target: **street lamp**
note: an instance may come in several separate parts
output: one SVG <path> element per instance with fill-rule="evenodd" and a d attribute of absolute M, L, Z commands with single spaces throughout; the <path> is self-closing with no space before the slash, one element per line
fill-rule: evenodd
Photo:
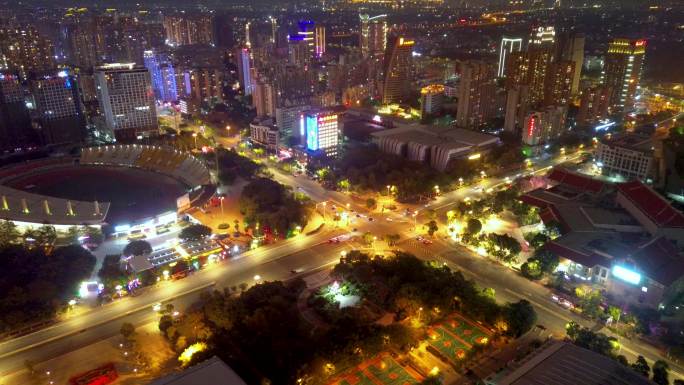
<path fill-rule="evenodd" d="M 326 219 L 326 212 L 327 200 L 326 202 L 322 202 L 323 208 L 323 216 L 325 222 Z"/>
<path fill-rule="evenodd" d="M 223 205 L 225 197 L 224 196 L 220 196 L 219 199 L 220 200 L 221 212 L 222 216 L 224 216 L 224 205 Z"/>
<path fill-rule="evenodd" d="M 389 198 L 390 195 L 390 190 L 391 186 L 389 185 L 386 186 L 387 190 L 387 194 Z"/>
<path fill-rule="evenodd" d="M 197 149 L 197 134 L 195 131 L 192 135 L 192 136 L 194 139 L 194 148 Z"/>

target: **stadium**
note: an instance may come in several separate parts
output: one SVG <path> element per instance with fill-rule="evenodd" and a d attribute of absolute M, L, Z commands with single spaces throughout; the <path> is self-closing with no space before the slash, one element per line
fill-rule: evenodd
<path fill-rule="evenodd" d="M 4 167 L 0 169 L 0 218 L 14 222 L 20 228 L 34 227 L 49 224 L 61 232 L 72 226 L 88 225 L 102 228 L 108 233 L 118 235 L 130 235 L 162 228 L 176 221 L 179 214 L 196 205 L 204 203 L 214 193 L 209 171 L 203 163 L 188 153 L 167 147 L 130 144 L 83 148 L 79 156 L 52 157 Z"/>

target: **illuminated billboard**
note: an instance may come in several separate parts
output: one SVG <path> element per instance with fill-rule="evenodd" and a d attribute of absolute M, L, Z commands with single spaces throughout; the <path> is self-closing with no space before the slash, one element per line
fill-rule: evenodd
<path fill-rule="evenodd" d="M 319 149 L 319 143 L 318 138 L 319 132 L 318 128 L 317 115 L 308 115 L 305 117 L 306 135 L 306 139 L 307 149 L 312 150 L 310 151 L 315 151 Z"/>
<path fill-rule="evenodd" d="M 613 276 L 628 283 L 636 285 L 641 282 L 641 275 L 634 271 L 622 266 L 617 265 L 612 267 L 612 272 Z"/>

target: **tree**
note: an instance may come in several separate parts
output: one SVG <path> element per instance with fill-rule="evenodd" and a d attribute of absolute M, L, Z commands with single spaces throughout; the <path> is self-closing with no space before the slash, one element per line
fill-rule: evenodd
<path fill-rule="evenodd" d="M 193 224 L 184 228 L 183 228 L 179 234 L 179 238 L 184 241 L 197 241 L 203 239 L 208 236 L 212 234 L 211 228 L 207 226 L 199 224 Z"/>
<path fill-rule="evenodd" d="M 67 233 L 65 237 L 65 240 L 67 244 L 77 244 L 79 243 L 79 239 L 82 234 L 81 228 L 80 230 L 77 226 L 70 226 L 67 231 Z"/>
<path fill-rule="evenodd" d="M 367 200 L 366 198 L 366 206 L 369 210 L 373 210 L 376 208 L 377 204 L 376 200 L 372 198 L 368 198 Z"/>
<path fill-rule="evenodd" d="M 10 244 L 16 243 L 21 235 L 13 221 L 2 220 L 0 223 L 0 248 Z"/>
<path fill-rule="evenodd" d="M 470 218 L 469 220 L 468 218 L 466 230 L 469 234 L 473 235 L 477 234 L 481 231 L 482 227 L 482 226 L 481 222 L 477 219 L 473 218 Z"/>
<path fill-rule="evenodd" d="M 129 340 L 129 339 L 135 332 L 135 326 L 130 323 L 126 322 L 121 325 L 120 332 L 122 336 L 123 336 L 125 340 Z"/>
<path fill-rule="evenodd" d="M 653 376 L 652 374 L 652 379 L 656 384 L 661 385 L 669 385 L 669 366 L 666 361 L 661 360 L 657 360 L 654 364 L 652 370 Z"/>
<path fill-rule="evenodd" d="M 520 266 L 521 274 L 527 278 L 534 280 L 538 280 L 542 277 L 542 273 L 539 261 L 538 261 L 531 258 Z"/>
<path fill-rule="evenodd" d="M 104 240 L 104 235 L 101 230 L 101 229 L 91 226 L 86 226 L 85 231 L 84 229 L 84 234 L 87 238 L 89 243 L 97 245 L 101 244 Z"/>
<path fill-rule="evenodd" d="M 608 310 L 608 314 L 616 324 L 619 322 L 622 312 L 620 308 L 613 306 L 609 306 Z"/>
<path fill-rule="evenodd" d="M 646 360 L 643 356 L 639 355 L 636 360 L 631 366 L 633 370 L 648 378 L 650 373 L 650 368 Z"/>
<path fill-rule="evenodd" d="M 369 246 L 372 245 L 374 238 L 374 236 L 369 232 L 365 232 L 362 236 L 363 243 Z"/>
<path fill-rule="evenodd" d="M 239 227 L 240 222 L 238 221 L 240 220 L 236 219 L 235 218 L 234 223 L 235 232 L 240 232 Z"/>
<path fill-rule="evenodd" d="M 98 276 L 106 287 L 112 288 L 118 284 L 126 278 L 125 274 L 121 271 L 120 266 L 120 255 L 116 254 L 112 255 L 106 255 L 104 259 L 101 267 L 98 272 Z"/>
<path fill-rule="evenodd" d="M 433 234 L 438 231 L 438 227 L 436 221 L 434 220 L 430 220 L 426 225 L 428 228 L 428 234 L 431 236 L 435 235 Z"/>
<path fill-rule="evenodd" d="M 138 256 L 152 253 L 153 250 L 149 242 L 142 240 L 133 240 L 128 243 L 124 248 L 122 252 L 124 256 Z"/>
<path fill-rule="evenodd" d="M 523 299 L 517 302 L 509 304 L 506 308 L 505 313 L 509 327 L 508 328 L 508 334 L 515 337 L 519 337 L 531 329 L 536 324 L 537 316 L 535 310 L 529 301 Z"/>
<path fill-rule="evenodd" d="M 160 317 L 158 328 L 162 333 L 166 334 L 167 330 L 173 325 L 173 318 L 171 315 L 165 314 Z"/>

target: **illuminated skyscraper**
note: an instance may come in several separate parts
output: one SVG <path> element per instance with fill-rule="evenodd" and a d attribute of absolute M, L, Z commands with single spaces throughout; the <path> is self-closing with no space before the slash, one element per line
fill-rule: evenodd
<path fill-rule="evenodd" d="M 409 96 L 412 79 L 411 80 L 412 66 L 412 50 L 415 42 L 399 36 L 396 40 L 390 52 L 385 58 L 385 64 L 384 68 L 385 72 L 382 97 L 383 104 L 399 103 L 406 102 Z"/>
<path fill-rule="evenodd" d="M 338 114 L 333 112 L 313 111 L 305 112 L 301 117 L 301 129 L 306 139 L 306 149 L 312 152 L 321 151 L 330 157 L 335 157 L 338 151 L 339 139 Z"/>
<path fill-rule="evenodd" d="M 262 116 L 275 117 L 276 107 L 276 94 L 272 83 L 265 80 L 260 80 L 255 83 L 253 98 L 253 104 L 256 110 L 257 116 L 262 117 Z"/>
<path fill-rule="evenodd" d="M 580 103 L 576 119 L 577 125 L 587 125 L 607 118 L 609 110 L 612 90 L 606 86 L 588 87 L 581 92 Z"/>
<path fill-rule="evenodd" d="M 152 135 L 158 131 L 158 125 L 156 113 L 156 104 L 149 71 L 144 67 L 138 66 L 133 63 L 114 63 L 95 68 L 95 75 L 99 104 L 107 126 L 115 135 L 117 139 L 135 139 L 136 137 Z"/>
<path fill-rule="evenodd" d="M 250 50 L 247 48 L 242 48 L 237 50 L 237 60 L 239 77 L 239 81 L 245 95 L 251 95 L 253 91 L 252 67 L 252 63 L 250 55 Z"/>
<path fill-rule="evenodd" d="M 174 68 L 167 54 L 163 53 L 156 53 L 153 51 L 144 51 L 144 59 L 145 67 L 149 70 L 156 99 L 165 102 L 176 102 L 178 99 L 176 79 Z"/>
<path fill-rule="evenodd" d="M 522 38 L 509 38 L 504 36 L 501 41 L 499 56 L 497 75 L 498 77 L 502 77 L 505 75 L 506 63 L 510 53 L 516 52 L 520 52 L 522 49 Z"/>
<path fill-rule="evenodd" d="M 361 24 L 360 43 L 362 54 L 364 57 L 373 56 L 380 56 L 385 53 L 387 46 L 387 15 L 379 15 L 371 17 L 366 14 L 359 15 Z"/>
<path fill-rule="evenodd" d="M 31 25 L 22 27 L 0 27 L 0 71 L 20 72 L 24 76 L 30 73 L 39 73 L 51 71 L 55 69 L 54 48 L 51 41 L 40 34 L 36 28 Z"/>
<path fill-rule="evenodd" d="M 315 41 L 315 57 L 318 58 L 322 57 L 326 50 L 326 30 L 325 26 L 319 25 L 315 27 L 315 35 L 314 33 Z"/>
<path fill-rule="evenodd" d="M 476 61 L 471 61 L 463 63 L 459 91 L 456 121 L 457 126 L 475 128 L 494 117 L 496 110 L 495 98 L 496 86 L 495 71 L 492 65 L 484 62 Z"/>
<path fill-rule="evenodd" d="M 277 30 L 278 28 L 277 23 L 277 19 L 273 17 L 269 16 L 269 20 L 271 24 L 271 34 L 270 43 L 275 44 L 277 40 Z"/>
<path fill-rule="evenodd" d="M 529 87 L 529 105 L 541 104 L 544 100 L 544 94 L 547 75 L 554 60 L 555 52 L 555 31 L 553 27 L 538 27 L 533 30 L 530 39 L 527 51 L 515 52 L 511 53 L 506 65 L 506 86 L 509 90 L 521 85 L 525 85 Z"/>
<path fill-rule="evenodd" d="M 604 73 L 604 84 L 612 89 L 611 104 L 615 107 L 626 110 L 631 110 L 634 106 L 635 96 L 640 83 L 646 46 L 646 41 L 642 39 L 637 40 L 623 39 L 614 39 L 609 45 L 608 51 L 605 58 Z"/>

